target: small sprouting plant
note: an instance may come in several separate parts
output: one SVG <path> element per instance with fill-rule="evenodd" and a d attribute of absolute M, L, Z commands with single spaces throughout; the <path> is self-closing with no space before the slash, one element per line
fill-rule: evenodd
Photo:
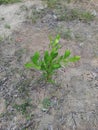
<path fill-rule="evenodd" d="M 80 20 L 81 18 L 84 22 L 88 22 L 93 20 L 95 16 L 89 12 L 83 12 L 81 15 Z"/>
<path fill-rule="evenodd" d="M 1 16 L 0 21 L 4 21 L 5 19 L 6 18 L 2 17 Z"/>
<path fill-rule="evenodd" d="M 44 98 L 43 103 L 42 101 L 43 108 L 47 109 L 51 106 L 51 102 L 49 98 Z"/>
<path fill-rule="evenodd" d="M 13 107 L 18 111 L 22 113 L 22 115 L 26 115 L 27 113 L 27 107 L 31 107 L 31 105 L 30 100 L 25 101 L 23 104 L 15 104 Z"/>
<path fill-rule="evenodd" d="M 80 58 L 80 56 L 73 56 L 72 58 L 70 50 L 66 50 L 64 54 L 63 55 L 59 55 L 59 53 L 58 52 L 61 47 L 59 43 L 60 38 L 60 34 L 59 36 L 58 34 L 54 40 L 51 37 L 50 39 L 49 50 L 47 50 L 44 52 L 44 56 L 42 57 L 39 52 L 34 52 L 36 53 L 32 56 L 34 57 L 31 57 L 31 61 L 25 64 L 26 69 L 27 68 L 31 68 L 38 69 L 36 70 L 42 71 L 43 75 L 48 82 L 52 81 L 52 77 L 56 70 L 60 69 L 62 66 L 68 64 L 70 62 L 75 62 L 79 60 Z"/>
<path fill-rule="evenodd" d="M 57 15 L 57 19 L 60 21 L 68 21 L 79 20 L 79 21 L 87 23 L 94 20 L 95 17 L 91 12 L 87 11 L 81 10 L 77 8 L 70 9 L 66 6 L 62 6 L 60 7 L 55 9 L 55 14 Z"/>
<path fill-rule="evenodd" d="M 0 6 L 2 4 L 6 4 L 13 3 L 20 2 L 20 0 L 0 0 Z"/>
<path fill-rule="evenodd" d="M 44 0 L 42 1 L 46 1 L 48 8 L 54 8 L 58 1 L 59 0 Z"/>
<path fill-rule="evenodd" d="M 8 24 L 5 24 L 5 28 L 10 29 L 12 27 Z"/>
<path fill-rule="evenodd" d="M 4 40 L 3 36 L 0 36 L 0 42 L 2 42 Z"/>

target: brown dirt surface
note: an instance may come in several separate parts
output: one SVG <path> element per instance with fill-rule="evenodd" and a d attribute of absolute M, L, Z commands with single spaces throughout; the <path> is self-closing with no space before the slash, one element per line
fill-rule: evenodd
<path fill-rule="evenodd" d="M 0 6 L 0 13 L 2 17 L 0 21 L 0 130 L 98 130 L 98 17 L 97 0 L 92 0 L 91 4 L 87 1 L 85 5 L 85 1 L 73 3 L 65 4 L 71 8 L 76 8 L 76 5 L 80 10 L 84 9 L 88 11 L 93 12 L 95 16 L 94 20 L 87 22 L 82 21 L 78 19 L 67 21 L 66 20 L 60 21 L 58 20 L 54 10 L 52 9 L 47 9 L 47 7 L 44 3 L 44 1 L 24 1 L 20 3 L 16 3 L 12 5 L 4 5 Z M 70 49 L 73 55 L 80 55 L 81 57 L 80 61 L 76 63 L 63 68 L 57 72 L 55 77 L 56 84 L 49 84 L 40 79 L 41 73 L 33 69 L 29 70 L 24 67 L 24 64 L 28 61 L 35 51 L 39 51 L 43 56 L 43 52 L 48 48 L 50 35 L 55 36 L 57 32 L 58 26 L 60 30 L 62 26 L 65 32 L 65 30 L 70 28 L 71 32 L 68 36 L 64 32 L 65 37 L 61 37 L 60 43 L 62 46 L 59 53 L 63 53 L 66 49 Z M 48 108 L 44 108 L 43 101 L 46 98 L 50 104 Z M 32 14 L 33 11 L 37 12 L 38 17 L 33 17 Z M 5 24 L 8 24 L 12 27 L 9 29 L 5 28 Z M 16 17 L 16 12 L 18 13 Z M 89 5 L 89 9 L 87 8 Z M 1 11 L 2 9 L 5 11 Z"/>

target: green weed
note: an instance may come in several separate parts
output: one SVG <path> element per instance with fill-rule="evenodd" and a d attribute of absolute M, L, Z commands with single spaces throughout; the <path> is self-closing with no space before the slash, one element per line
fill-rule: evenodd
<path fill-rule="evenodd" d="M 58 0 L 42 0 L 46 2 L 48 8 L 54 8 L 58 2 Z"/>
<path fill-rule="evenodd" d="M 4 40 L 3 36 L 0 36 L 0 42 L 2 42 Z"/>
<path fill-rule="evenodd" d="M 28 7 L 26 5 L 22 5 L 21 7 L 20 5 L 20 10 L 23 11 L 28 11 Z"/>
<path fill-rule="evenodd" d="M 1 16 L 0 21 L 4 21 L 5 19 L 6 18 L 2 17 Z"/>
<path fill-rule="evenodd" d="M 28 80 L 24 80 L 17 84 L 17 88 L 20 95 L 22 95 L 22 98 L 27 97 L 29 97 L 29 92 L 28 88 L 30 85 L 31 79 L 26 79 Z"/>
<path fill-rule="evenodd" d="M 84 21 L 84 22 L 88 22 L 94 19 L 95 16 L 93 15 L 89 12 L 83 12 L 81 15 L 80 19 Z"/>
<path fill-rule="evenodd" d="M 43 108 L 47 109 L 51 106 L 51 102 L 49 98 L 45 98 L 42 103 L 43 107 Z"/>
<path fill-rule="evenodd" d="M 59 7 L 55 9 L 55 12 L 57 16 L 59 21 L 66 21 L 79 20 L 84 22 L 88 22 L 94 20 L 94 18 L 95 16 L 90 13 L 91 12 L 81 10 L 79 9 L 69 9 L 68 7 L 64 6 L 60 5 L 62 6 L 57 6 Z"/>
<path fill-rule="evenodd" d="M 10 29 L 12 27 L 8 24 L 5 24 L 5 28 Z"/>
<path fill-rule="evenodd" d="M 28 114 L 27 113 L 27 107 L 31 107 L 30 100 L 26 100 L 23 104 L 16 104 L 13 106 L 17 111 L 22 113 L 24 115 Z"/>
<path fill-rule="evenodd" d="M 0 5 L 3 4 L 8 4 L 13 3 L 20 2 L 20 0 L 0 0 Z"/>

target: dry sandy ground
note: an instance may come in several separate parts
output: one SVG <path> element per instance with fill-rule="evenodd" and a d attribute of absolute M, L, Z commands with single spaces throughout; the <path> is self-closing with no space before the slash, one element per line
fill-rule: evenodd
<path fill-rule="evenodd" d="M 34 5 L 39 5 L 37 6 L 41 7 L 41 1 L 37 0 L 32 0 L 34 1 L 23 1 L 23 2 L 10 5 L 1 5 L 0 8 L 0 34 L 1 36 L 12 34 L 10 33 L 14 30 L 17 30 L 17 28 L 20 28 L 22 23 L 24 22 L 26 18 L 26 12 L 27 14 L 26 9 L 26 8 L 28 9 L 32 7 Z M 6 27 L 6 25 L 10 26 L 10 29 Z"/>
<path fill-rule="evenodd" d="M 26 19 L 26 18 L 30 12 L 28 9 L 32 10 L 34 4 L 38 10 L 39 8 L 44 8 L 43 7 L 40 1 L 26 1 L 25 2 L 11 5 L 5 5 L 0 6 L 0 35 L 5 37 L 0 42 L 0 130 L 98 130 L 98 15 L 96 15 L 96 19 L 88 24 L 89 23 L 85 23 L 77 21 L 73 21 L 61 23 L 65 28 L 67 27 L 71 28 L 73 34 L 77 33 L 81 36 L 82 40 L 81 39 L 77 41 L 75 39 L 71 40 L 61 39 L 60 44 L 61 42 L 62 47 L 61 52 L 68 48 L 72 51 L 72 54 L 79 55 L 81 56 L 81 60 L 77 63 L 73 64 L 62 70 L 57 72 L 57 76 L 55 78 L 58 83 L 58 85 L 45 84 L 43 81 L 39 81 L 35 80 L 40 77 L 40 73 L 33 70 L 28 70 L 24 68 L 24 64 L 29 60 L 32 55 L 36 50 L 43 54 L 43 52 L 48 46 L 49 41 L 47 37 L 51 34 L 54 34 L 54 26 L 57 22 L 52 17 L 51 13 L 46 15 L 42 20 L 47 22 L 41 22 L 39 21 L 35 24 L 33 24 Z M 27 115 L 22 115 L 22 112 L 16 110 L 14 106 L 16 104 L 23 104 L 27 99 L 31 99 L 31 106 L 27 105 Z M 51 103 L 48 109 L 49 110 L 45 110 L 42 104 L 43 98 L 49 98 Z M 97 9 L 94 4 L 91 9 L 96 10 L 96 14 L 98 14 Z M 11 29 L 5 28 L 6 24 L 10 25 Z M 50 24 L 52 20 L 52 25 Z"/>

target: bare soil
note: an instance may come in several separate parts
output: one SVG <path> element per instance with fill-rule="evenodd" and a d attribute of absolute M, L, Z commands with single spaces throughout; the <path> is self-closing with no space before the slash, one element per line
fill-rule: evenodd
<path fill-rule="evenodd" d="M 34 23 L 30 22 L 33 20 L 27 18 L 31 16 L 31 14 L 33 9 L 40 10 L 46 9 L 46 5 L 44 5 L 41 1 L 35 0 L 37 1 L 24 1 L 21 3 L 17 3 L 10 5 L 4 5 L 0 6 L 0 37 L 1 35 L 0 42 L 0 130 L 98 130 L 98 14 L 97 1 L 93 1 L 89 4 L 88 2 L 84 2 L 72 3 L 67 6 L 70 6 L 84 8 L 92 12 L 93 11 L 97 13 L 94 20 L 88 23 L 77 20 L 71 21 L 58 21 L 54 16 L 51 10 L 46 11 L 45 15 Z M 80 55 L 81 59 L 78 63 L 72 64 L 58 71 L 55 77 L 56 84 L 49 84 L 40 79 L 41 74 L 34 70 L 27 70 L 24 66 L 25 63 L 30 60 L 30 58 L 36 50 L 43 54 L 44 50 L 48 49 L 49 39 L 48 37 L 51 35 L 55 36 L 55 30 L 57 26 L 61 26 L 66 29 L 67 28 L 71 29 L 72 33 L 72 39 L 61 38 L 60 43 L 62 46 L 60 53 L 63 53 L 65 49 L 70 49 L 73 55 Z M 45 98 L 49 98 L 51 104 L 46 110 L 42 103 Z M 20 105 L 25 103 L 30 99 L 29 105 L 27 104 L 25 113 L 25 107 L 18 111 L 16 104 Z M 5 28 L 5 24 L 9 24 L 11 28 Z M 89 6 L 91 8 L 85 8 Z M 78 37 L 76 38 L 76 34 Z"/>

